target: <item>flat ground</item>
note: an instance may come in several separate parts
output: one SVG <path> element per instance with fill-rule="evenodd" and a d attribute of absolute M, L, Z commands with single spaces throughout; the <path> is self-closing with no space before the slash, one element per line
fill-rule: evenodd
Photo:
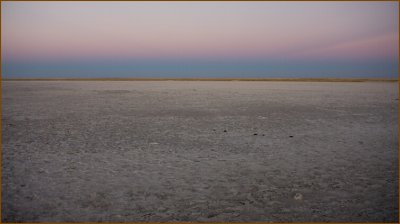
<path fill-rule="evenodd" d="M 112 222 L 135 221 L 248 221 L 299 222 L 303 221 L 394 222 L 398 220 L 398 94 L 397 83 L 362 82 L 358 83 L 310 82 L 274 82 L 144 81 L 4 81 L 3 85 L 2 132 L 2 220 L 8 222 L 77 221 Z"/>

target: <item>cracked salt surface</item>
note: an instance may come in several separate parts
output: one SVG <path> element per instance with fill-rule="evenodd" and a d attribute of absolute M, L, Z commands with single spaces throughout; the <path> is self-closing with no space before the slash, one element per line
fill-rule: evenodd
<path fill-rule="evenodd" d="M 396 222 L 398 218 L 398 184 L 397 83 L 387 83 L 229 82 L 121 82 L 93 81 L 87 82 L 3 81 L 2 172 L 2 222 L 116 222 L 164 221 L 283 222 Z"/>

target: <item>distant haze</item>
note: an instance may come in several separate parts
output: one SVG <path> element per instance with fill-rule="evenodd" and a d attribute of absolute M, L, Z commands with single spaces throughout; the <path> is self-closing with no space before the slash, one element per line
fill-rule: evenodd
<path fill-rule="evenodd" d="M 245 77 L 398 77 L 398 2 L 2 2 L 1 18 L 2 22 L 2 77 Z"/>

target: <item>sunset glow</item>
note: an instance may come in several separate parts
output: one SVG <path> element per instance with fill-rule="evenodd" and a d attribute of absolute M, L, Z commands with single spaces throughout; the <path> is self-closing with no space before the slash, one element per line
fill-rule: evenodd
<path fill-rule="evenodd" d="M 46 76 L 88 76 L 115 77 L 166 76 L 180 77 L 207 76 L 279 77 L 283 76 L 314 77 L 347 77 L 396 77 L 398 72 L 398 2 L 393 2 L 2 2 L 2 73 L 4 77 Z"/>

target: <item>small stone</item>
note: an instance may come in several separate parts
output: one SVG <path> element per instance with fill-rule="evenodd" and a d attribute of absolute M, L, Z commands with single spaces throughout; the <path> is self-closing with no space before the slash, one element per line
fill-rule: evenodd
<path fill-rule="evenodd" d="M 252 135 L 256 135 L 255 136 L 259 134 L 255 133 Z"/>
<path fill-rule="evenodd" d="M 207 218 L 211 218 L 217 216 L 219 214 L 213 213 L 212 213 L 208 215 Z"/>
<path fill-rule="evenodd" d="M 302 200 L 303 199 L 303 195 L 301 193 L 297 193 L 294 195 L 294 199 L 297 200 Z"/>
<path fill-rule="evenodd" d="M 262 134 L 262 136 L 265 136 L 265 134 Z"/>
<path fill-rule="evenodd" d="M 293 136 L 288 136 L 291 138 L 293 138 Z"/>
<path fill-rule="evenodd" d="M 222 131 L 225 132 L 227 132 L 227 130 Z"/>

